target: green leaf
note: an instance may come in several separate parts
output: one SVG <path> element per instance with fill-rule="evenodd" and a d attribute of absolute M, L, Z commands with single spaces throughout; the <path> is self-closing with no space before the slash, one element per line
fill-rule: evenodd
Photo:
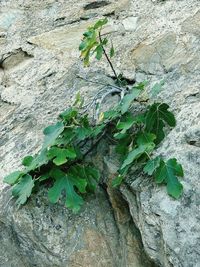
<path fill-rule="evenodd" d="M 19 206 L 24 204 L 27 200 L 28 198 L 31 194 L 32 190 L 34 186 L 34 182 L 32 178 L 29 174 L 27 174 L 22 177 L 21 178 L 17 184 L 13 187 L 12 192 L 13 196 L 18 198 L 16 202 Z"/>
<path fill-rule="evenodd" d="M 112 182 L 112 187 L 116 188 L 116 187 L 120 186 L 123 180 L 123 176 L 121 175 L 119 175 L 113 179 Z"/>
<path fill-rule="evenodd" d="M 160 165 L 156 170 L 154 174 L 155 179 L 156 183 L 160 184 L 161 183 L 166 183 L 167 185 L 167 190 L 168 194 L 177 199 L 181 196 L 183 190 L 183 186 L 182 185 L 177 178 L 177 176 L 179 176 L 183 177 L 183 173 L 182 166 L 179 164 L 178 164 L 176 159 L 174 157 L 173 159 L 169 159 L 166 163 L 162 160 L 160 161 Z"/>
<path fill-rule="evenodd" d="M 5 177 L 3 181 L 3 182 L 8 184 L 11 185 L 15 184 L 20 178 L 23 174 L 24 175 L 25 174 L 21 171 L 16 171 L 14 172 L 13 172 Z"/>
<path fill-rule="evenodd" d="M 76 134 L 75 133 L 74 128 L 67 128 L 62 132 L 61 136 L 56 139 L 55 145 L 63 145 L 65 146 L 71 142 L 72 142 Z"/>
<path fill-rule="evenodd" d="M 92 128 L 88 127 L 79 127 L 75 130 L 77 138 L 81 141 L 91 136 L 93 132 Z"/>
<path fill-rule="evenodd" d="M 106 18 L 102 19 L 101 19 L 97 21 L 93 27 L 94 29 L 98 29 L 105 25 L 106 23 L 107 25 L 108 19 Z"/>
<path fill-rule="evenodd" d="M 94 51 L 95 53 L 96 51 L 96 59 L 99 60 L 102 58 L 103 53 L 103 49 L 102 45 L 98 45 Z"/>
<path fill-rule="evenodd" d="M 81 179 L 85 179 L 87 182 L 87 188 L 89 191 L 93 191 L 96 189 L 98 182 L 100 178 L 100 174 L 98 170 L 95 168 L 90 166 L 86 166 L 80 165 L 77 164 L 77 165 L 71 167 L 69 171 L 69 175 L 75 177 L 77 177 Z"/>
<path fill-rule="evenodd" d="M 110 57 L 112 58 L 114 56 L 115 52 L 113 45 L 112 44 L 110 51 Z"/>
<path fill-rule="evenodd" d="M 100 174 L 98 170 L 97 169 L 90 166 L 86 166 L 85 169 L 85 171 L 86 177 L 85 177 L 87 181 L 87 187 L 89 191 L 95 191 L 96 188 L 98 184 L 100 178 Z"/>
<path fill-rule="evenodd" d="M 155 138 L 155 136 L 154 134 L 146 133 L 139 133 L 136 142 L 138 146 L 139 147 L 135 148 L 130 152 L 129 153 L 127 157 L 124 161 L 121 167 L 121 169 L 123 169 L 127 166 L 131 164 L 143 154 L 146 153 L 148 154 L 149 153 L 154 149 L 155 145 L 153 142 Z"/>
<path fill-rule="evenodd" d="M 87 183 L 85 179 L 81 179 L 77 177 L 70 176 L 58 169 L 54 169 L 51 173 L 51 175 L 55 180 L 54 186 L 50 188 L 48 193 L 48 197 L 51 203 L 56 203 L 62 195 L 63 192 L 67 193 L 66 194 L 66 198 L 65 203 L 66 207 L 70 209 L 75 213 L 79 211 L 83 202 L 83 200 L 81 196 L 76 192 L 75 187 L 81 192 L 85 191 L 85 190 Z"/>
<path fill-rule="evenodd" d="M 74 107 L 78 106 L 76 107 L 81 108 L 82 107 L 84 103 L 84 99 L 81 95 L 79 91 L 76 95 L 75 102 L 73 104 Z M 75 113 L 75 116 L 73 115 L 72 117 L 76 117 L 76 116 L 78 112 L 74 109 Z"/>
<path fill-rule="evenodd" d="M 70 159 L 75 159 L 76 157 L 76 153 L 74 149 L 72 148 L 65 149 L 56 147 L 53 147 L 49 149 L 48 154 L 49 159 L 53 159 L 53 162 L 58 166 L 59 166 L 67 162 L 69 158 Z"/>
<path fill-rule="evenodd" d="M 114 138 L 118 140 L 123 139 L 127 137 L 127 133 L 125 132 L 118 132 L 114 134 Z"/>
<path fill-rule="evenodd" d="M 34 159 L 32 156 L 27 156 L 23 159 L 22 164 L 25 166 L 30 166 L 31 164 Z"/>
<path fill-rule="evenodd" d="M 105 124 L 99 124 L 101 125 L 94 126 L 93 130 L 91 134 L 91 137 L 96 137 L 101 133 L 102 133 L 106 126 Z"/>
<path fill-rule="evenodd" d="M 145 166 L 143 170 L 145 170 L 143 171 L 149 175 L 152 175 L 156 169 L 160 166 L 160 162 L 161 158 L 159 157 L 155 157 L 157 158 L 151 159 L 149 160 Z"/>
<path fill-rule="evenodd" d="M 133 101 L 133 100 L 137 98 L 141 92 L 141 90 L 139 89 L 133 88 L 129 94 L 125 95 L 123 99 L 122 100 L 120 107 L 121 109 L 121 113 L 123 114 L 128 111 L 129 108 Z"/>
<path fill-rule="evenodd" d="M 43 132 L 45 136 L 43 147 L 43 149 L 55 144 L 56 140 L 63 131 L 64 129 L 64 124 L 61 122 L 57 122 L 56 124 L 49 126 L 46 128 L 45 128 Z"/>
<path fill-rule="evenodd" d="M 135 124 L 138 123 L 142 123 L 144 120 L 144 115 L 133 116 L 131 113 L 126 113 L 125 116 L 123 116 L 117 124 L 116 128 L 119 130 L 121 130 L 121 133 L 124 133 L 129 129 Z"/>
<path fill-rule="evenodd" d="M 148 83 L 148 81 L 145 81 L 141 82 L 136 85 L 135 84 L 133 88 L 139 89 L 140 90 L 144 90 L 145 87 Z"/>
<path fill-rule="evenodd" d="M 117 109 L 112 109 L 114 110 L 109 110 L 105 112 L 104 113 L 104 119 L 103 117 L 104 121 L 107 120 L 113 120 L 120 116 L 121 115 L 119 110 Z"/>
<path fill-rule="evenodd" d="M 131 138 L 129 134 L 123 134 L 123 137 L 119 139 L 119 138 L 117 135 L 117 137 L 119 140 L 117 145 L 116 145 L 115 149 L 117 153 L 123 156 L 127 155 L 130 143 L 131 143 Z"/>
<path fill-rule="evenodd" d="M 27 173 L 41 167 L 41 166 L 46 164 L 48 163 L 47 150 L 48 149 L 43 149 L 39 154 L 34 157 L 32 161 L 29 161 L 29 165 L 26 167 L 25 172 Z"/>
<path fill-rule="evenodd" d="M 80 52 L 81 51 L 86 49 L 87 45 L 87 41 L 85 40 L 84 40 L 80 43 L 79 48 Z"/>
<path fill-rule="evenodd" d="M 39 181 L 41 182 L 49 179 L 50 177 L 49 173 L 45 173 L 47 174 L 44 174 L 39 177 Z"/>
<path fill-rule="evenodd" d="M 142 145 L 134 149 L 130 152 L 129 153 L 127 157 L 124 161 L 121 167 L 121 169 L 125 169 L 124 168 L 132 163 L 133 163 L 133 161 L 139 158 L 142 154 L 146 152 L 147 148 L 147 145 Z"/>
<path fill-rule="evenodd" d="M 66 122 L 70 122 L 72 118 L 76 118 L 76 117 L 78 113 L 77 109 L 71 107 L 69 108 L 60 114 L 59 117 Z M 75 101 L 74 105 L 75 105 L 77 104 L 79 100 Z"/>
<path fill-rule="evenodd" d="M 138 146 L 143 145 L 149 144 L 153 144 L 153 143 L 156 138 L 157 137 L 153 134 L 151 133 L 142 132 L 138 133 L 138 136 L 136 141 L 138 145 Z"/>
<path fill-rule="evenodd" d="M 167 104 L 163 103 L 164 104 L 158 103 L 154 103 L 154 104 L 150 106 L 148 111 L 146 115 L 146 130 L 147 132 L 151 132 L 155 134 L 157 138 L 156 139 L 156 144 L 158 144 L 164 139 L 165 135 L 163 129 L 166 123 L 167 124 L 171 127 L 174 127 L 176 124 L 175 118 L 173 114 L 169 111 L 168 110 L 169 106 Z"/>
<path fill-rule="evenodd" d="M 164 81 L 160 81 L 160 82 L 155 84 L 152 88 L 150 92 L 151 97 L 156 97 L 160 92 L 161 91 L 164 84 Z"/>

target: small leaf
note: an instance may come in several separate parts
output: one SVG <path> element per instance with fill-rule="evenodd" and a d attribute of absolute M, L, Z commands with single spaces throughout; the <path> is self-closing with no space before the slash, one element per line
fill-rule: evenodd
<path fill-rule="evenodd" d="M 83 40 L 79 46 L 79 50 L 81 51 L 85 49 L 87 47 L 87 43 L 86 40 Z"/>
<path fill-rule="evenodd" d="M 76 107 L 81 108 L 83 106 L 84 102 L 84 100 L 79 91 L 76 95 L 75 102 L 73 104 L 74 107 L 78 106 Z M 73 112 L 75 113 L 71 116 L 73 117 L 77 117 L 76 116 L 78 112 L 74 109 Z"/>
<path fill-rule="evenodd" d="M 120 186 L 123 180 L 123 176 L 121 175 L 119 175 L 113 179 L 112 182 L 112 187 L 116 188 L 116 187 Z"/>
<path fill-rule="evenodd" d="M 145 166 L 143 170 L 145 170 L 143 171 L 149 175 L 152 175 L 157 168 L 159 167 L 161 158 L 160 157 L 156 157 L 156 158 L 149 160 Z"/>
<path fill-rule="evenodd" d="M 3 182 L 8 184 L 11 185 L 15 184 L 20 178 L 23 174 L 24 176 L 24 173 L 20 171 L 16 171 L 10 174 L 4 178 Z"/>
<path fill-rule="evenodd" d="M 94 52 L 96 52 L 96 59 L 99 60 L 102 58 L 103 53 L 103 49 L 102 45 L 98 45 L 95 50 Z"/>
<path fill-rule="evenodd" d="M 63 120 L 67 122 L 70 122 L 72 118 L 76 118 L 76 117 L 78 113 L 77 109 L 71 107 L 69 108 L 60 114 L 59 117 Z M 78 101 L 77 98 L 74 104 L 75 105 L 77 104 L 80 99 Z"/>
<path fill-rule="evenodd" d="M 107 25 L 108 19 L 106 18 L 102 19 L 101 19 L 97 21 L 93 27 L 94 29 L 98 29 L 105 25 L 106 23 Z"/>
<path fill-rule="evenodd" d="M 115 52 L 113 45 L 112 44 L 110 51 L 110 57 L 112 58 L 114 56 Z"/>
<path fill-rule="evenodd" d="M 47 174 L 44 174 L 39 177 L 39 181 L 41 182 L 49 179 L 50 177 L 49 173 L 45 173 Z"/>
<path fill-rule="evenodd" d="M 57 122 L 56 124 L 49 126 L 46 128 L 45 128 L 43 132 L 45 136 L 43 147 L 43 149 L 48 147 L 52 145 L 54 145 L 54 144 L 56 140 L 63 131 L 64 129 L 64 124 L 61 122 Z"/>
<path fill-rule="evenodd" d="M 124 161 L 120 169 L 124 169 L 125 167 L 129 165 L 135 160 L 139 158 L 147 149 L 147 145 L 142 145 L 134 149 L 130 152 L 129 153 L 127 157 Z"/>
<path fill-rule="evenodd" d="M 75 159 L 76 157 L 76 153 L 74 149 L 72 148 L 64 149 L 56 147 L 53 147 L 49 149 L 48 153 L 48 157 L 51 159 L 53 159 L 53 162 L 58 166 L 59 166 L 67 162 L 69 158 L 70 159 Z"/>
<path fill-rule="evenodd" d="M 138 136 L 136 141 L 138 145 L 138 146 L 147 144 L 152 143 L 153 143 L 156 138 L 157 137 L 153 134 L 151 133 L 141 132 L 137 134 L 139 135 Z"/>
<path fill-rule="evenodd" d="M 32 190 L 34 186 L 34 182 L 29 174 L 27 174 L 22 177 L 21 178 L 17 184 L 13 187 L 12 192 L 13 196 L 18 198 L 16 202 L 19 206 L 24 204 L 27 200 L 28 198 L 31 194 Z"/>
<path fill-rule="evenodd" d="M 164 84 L 164 81 L 160 81 L 160 82 L 155 84 L 152 88 L 150 92 L 151 97 L 156 97 L 160 92 L 161 91 Z"/>
<path fill-rule="evenodd" d="M 136 142 L 138 146 L 139 147 L 134 148 L 131 152 L 130 151 L 127 157 L 124 161 L 121 168 L 122 169 L 124 168 L 140 157 L 142 154 L 147 153 L 147 154 L 151 152 L 154 149 L 155 145 L 153 142 L 155 138 L 155 136 L 154 134 L 146 133 L 141 132 L 138 136 Z"/>
<path fill-rule="evenodd" d="M 139 123 L 143 123 L 144 121 L 144 115 L 142 114 L 134 117 L 131 113 L 126 113 L 125 116 L 123 116 L 117 124 L 116 128 L 119 130 L 121 130 L 121 133 L 124 133 L 129 129 L 135 124 Z"/>
<path fill-rule="evenodd" d="M 27 156 L 23 159 L 22 164 L 25 166 L 30 166 L 31 164 L 34 159 L 32 156 Z"/>
<path fill-rule="evenodd" d="M 123 99 L 122 100 L 120 107 L 121 109 L 121 113 L 123 114 L 128 111 L 129 108 L 133 101 L 133 100 L 137 98 L 141 92 L 141 91 L 142 90 L 133 88 L 129 94 L 125 95 Z"/>
<path fill-rule="evenodd" d="M 32 161 L 29 161 L 29 165 L 25 168 L 26 173 L 30 172 L 48 163 L 47 150 L 48 149 L 43 149 L 39 154 L 34 157 L 33 157 Z"/>
<path fill-rule="evenodd" d="M 91 132 L 91 137 L 95 137 L 99 135 L 101 133 L 102 133 L 106 126 L 104 125 L 106 124 L 102 124 L 95 126 L 93 129 L 92 134 Z"/>
<path fill-rule="evenodd" d="M 91 136 L 93 132 L 92 128 L 88 127 L 78 127 L 75 132 L 76 132 L 76 134 L 77 138 L 81 141 Z"/>

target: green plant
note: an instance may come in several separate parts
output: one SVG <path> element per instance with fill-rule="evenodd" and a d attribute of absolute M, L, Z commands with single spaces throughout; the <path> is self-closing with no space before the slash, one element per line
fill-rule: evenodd
<path fill-rule="evenodd" d="M 115 145 L 116 151 L 120 156 L 121 165 L 119 167 L 118 173 L 112 182 L 113 187 L 119 186 L 128 174 L 133 165 L 142 166 L 144 173 L 154 177 L 156 184 L 166 184 L 168 194 L 175 198 L 179 198 L 183 188 L 177 177 L 183 177 L 183 171 L 181 166 L 174 157 L 166 161 L 160 156 L 153 158 L 151 156 L 153 152 L 165 137 L 164 127 L 174 127 L 176 123 L 173 113 L 168 110 L 169 106 L 164 103 L 154 103 L 147 106 L 143 112 L 134 114 L 133 110 L 134 104 L 145 91 L 146 82 L 135 85 L 129 90 L 122 86 L 124 83 L 122 75 L 117 75 L 111 62 L 111 58 L 114 54 L 114 49 L 112 44 L 109 57 L 105 47 L 108 43 L 107 38 L 102 39 L 101 34 L 102 27 L 107 23 L 106 19 L 98 21 L 93 27 L 89 27 L 87 32 L 83 33 L 83 39 L 79 47 L 85 65 L 89 64 L 91 56 L 95 54 L 98 61 L 104 54 L 111 67 L 116 78 L 116 84 L 106 85 L 108 91 L 104 92 L 99 101 L 99 93 L 95 96 L 92 102 L 84 106 L 83 99 L 78 93 L 75 102 L 71 107 L 59 115 L 58 122 L 44 129 L 45 138 L 41 151 L 35 156 L 28 156 L 23 159 L 22 163 L 25 168 L 21 171 L 16 171 L 5 177 L 4 181 L 12 186 L 12 195 L 17 198 L 17 204 L 21 205 L 25 203 L 33 191 L 43 186 L 48 187 L 48 197 L 50 202 L 55 203 L 61 198 L 65 198 L 65 205 L 74 212 L 78 212 L 84 201 L 84 195 L 88 192 L 94 192 L 100 180 L 100 174 L 97 168 L 91 164 L 89 155 L 101 140 L 110 136 Z M 114 92 L 120 94 L 121 98 L 119 102 L 113 109 L 100 113 L 100 106 L 105 97 Z M 95 107 L 96 117 L 92 121 L 88 116 L 87 111 L 92 105 Z M 162 82 L 153 87 L 153 95 L 159 91 L 163 83 Z"/>

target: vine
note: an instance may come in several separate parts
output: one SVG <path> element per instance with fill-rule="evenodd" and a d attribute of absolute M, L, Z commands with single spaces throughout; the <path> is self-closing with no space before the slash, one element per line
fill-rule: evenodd
<path fill-rule="evenodd" d="M 103 89 L 98 92 L 91 102 L 85 105 L 81 95 L 77 94 L 74 104 L 69 108 L 59 115 L 58 122 L 45 128 L 43 132 L 45 136 L 43 145 L 41 150 L 36 156 L 26 156 L 22 161 L 24 168 L 22 171 L 15 171 L 4 178 L 4 182 L 12 186 L 12 193 L 16 200 L 17 205 L 23 205 L 27 200 L 33 191 L 45 185 L 48 185 L 48 198 L 51 203 L 57 203 L 60 198 L 64 198 L 66 207 L 70 209 L 74 212 L 78 212 L 84 202 L 83 195 L 89 192 L 94 192 L 100 180 L 100 172 L 90 161 L 88 156 L 102 139 L 108 136 L 115 140 L 115 148 L 120 157 L 121 164 L 118 170 L 118 175 L 112 180 L 112 187 L 118 187 L 123 182 L 130 171 L 133 165 L 143 166 L 143 172 L 150 176 L 152 176 L 157 184 L 165 184 L 169 195 L 177 199 L 181 196 L 183 188 L 181 183 L 179 182 L 178 177 L 183 177 L 183 171 L 182 167 L 174 157 L 165 161 L 161 156 L 152 157 L 153 152 L 165 137 L 164 127 L 174 127 L 176 124 L 175 118 L 168 105 L 164 103 L 157 103 L 149 104 L 144 111 L 139 114 L 134 114 L 133 109 L 134 105 L 145 91 L 146 82 L 140 83 L 129 88 L 126 83 L 121 74 L 117 74 L 114 68 L 111 60 L 115 53 L 112 43 L 107 53 L 109 40 L 101 34 L 103 26 L 107 23 L 107 19 L 103 19 L 98 21 L 83 34 L 83 38 L 79 48 L 85 66 L 88 66 L 93 55 L 99 60 L 104 55 L 113 72 L 115 79 L 115 84 L 106 84 L 102 83 Z M 101 104 L 108 95 L 114 93 L 120 94 L 120 101 L 115 107 L 105 112 L 100 112 Z M 162 83 L 155 85 L 152 91 L 155 95 L 160 89 Z M 87 110 L 93 108 L 94 112 L 93 121 L 89 116 Z M 87 80 L 87 82 L 98 83 L 100 82 Z"/>

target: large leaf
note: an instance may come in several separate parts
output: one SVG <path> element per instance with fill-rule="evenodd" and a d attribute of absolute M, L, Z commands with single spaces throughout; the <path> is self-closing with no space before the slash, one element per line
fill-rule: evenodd
<path fill-rule="evenodd" d="M 17 184 L 13 187 L 12 192 L 13 196 L 18 198 L 16 202 L 19 206 L 25 203 L 30 195 L 31 195 L 32 190 L 34 186 L 34 182 L 32 178 L 29 174 L 27 174 L 22 177 L 21 178 Z"/>
<path fill-rule="evenodd" d="M 65 148 L 53 147 L 49 149 L 48 153 L 48 157 L 51 159 L 53 159 L 53 162 L 58 166 L 59 166 L 67 162 L 69 158 L 70 159 L 75 159 L 76 157 L 76 153 L 74 149 L 73 148 L 63 149 Z"/>
<path fill-rule="evenodd" d="M 146 115 L 146 131 L 151 132 L 155 134 L 157 138 L 156 139 L 156 144 L 160 143 L 164 138 L 165 136 L 163 129 L 165 125 L 166 124 L 167 124 L 171 127 L 174 127 L 176 124 L 175 118 L 173 114 L 169 111 L 168 110 L 169 106 L 168 105 L 164 103 L 162 104 L 158 103 L 154 103 L 154 104 L 150 106 L 148 111 Z"/>
<path fill-rule="evenodd" d="M 75 213 L 79 211 L 82 204 L 83 204 L 83 200 L 81 196 L 76 192 L 75 187 L 80 191 L 78 192 L 85 192 L 85 187 L 86 189 L 87 182 L 85 179 L 81 179 L 78 177 L 74 177 L 70 175 L 66 174 L 62 171 L 58 169 L 54 169 L 50 174 L 55 180 L 54 186 L 50 188 L 48 193 L 48 197 L 51 203 L 56 203 L 62 195 L 63 191 L 64 193 L 65 191 L 66 195 L 65 205 Z"/>
<path fill-rule="evenodd" d="M 56 140 L 63 131 L 64 129 L 64 124 L 61 122 L 57 122 L 56 124 L 48 126 L 49 127 L 45 128 L 43 132 L 45 136 L 43 147 L 43 149 L 44 149 L 50 146 L 55 144 Z"/>
<path fill-rule="evenodd" d="M 160 184 L 161 183 L 166 183 L 167 185 L 167 190 L 168 194 L 177 199 L 181 196 L 183 190 L 183 186 L 182 185 L 177 178 L 177 176 L 183 177 L 183 170 L 181 165 L 177 163 L 177 161 L 174 157 L 173 159 L 169 159 L 166 163 L 162 160 L 160 161 L 160 165 L 156 170 L 154 174 L 155 179 L 156 183 Z"/>

